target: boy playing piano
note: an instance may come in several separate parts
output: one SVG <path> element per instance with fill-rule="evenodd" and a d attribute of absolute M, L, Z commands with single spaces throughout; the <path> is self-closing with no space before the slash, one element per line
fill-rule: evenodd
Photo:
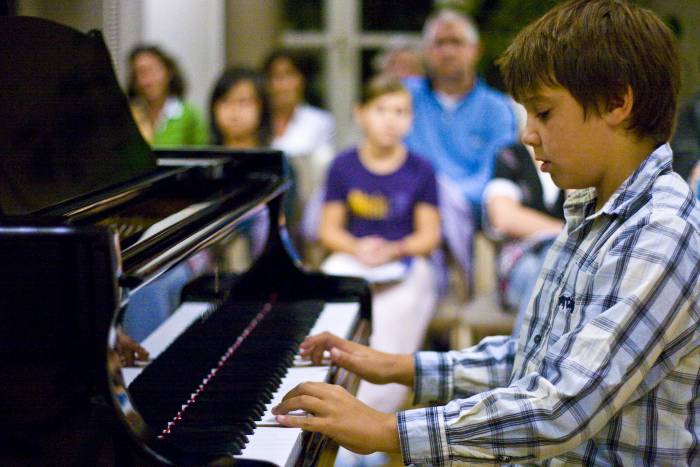
<path fill-rule="evenodd" d="M 527 107 L 528 119 L 523 141 L 535 147 L 536 157 L 560 188 L 576 189 L 565 204 L 567 224 L 552 246 L 538 279 L 518 343 L 507 337 L 491 337 L 466 350 L 443 353 L 421 352 L 411 355 L 386 354 L 324 334 L 306 339 L 301 351 L 316 362 L 328 348 L 334 362 L 375 383 L 400 382 L 414 388 L 416 402 L 438 402 L 446 404 L 398 412 L 395 416 L 372 411 L 338 387 L 306 382 L 290 392 L 276 410 L 280 423 L 326 434 L 344 446 L 360 452 L 400 451 L 405 463 L 443 464 L 452 462 L 529 463 L 546 460 L 559 465 L 696 465 L 700 460 L 700 232 L 700 210 L 688 185 L 671 170 L 671 151 L 667 143 L 673 130 L 679 82 L 679 65 L 673 34 L 652 12 L 621 0 L 574 0 L 558 6 L 522 31 L 499 61 L 505 81 L 513 96 Z M 301 408 L 314 416 L 296 417 L 283 414 Z"/>

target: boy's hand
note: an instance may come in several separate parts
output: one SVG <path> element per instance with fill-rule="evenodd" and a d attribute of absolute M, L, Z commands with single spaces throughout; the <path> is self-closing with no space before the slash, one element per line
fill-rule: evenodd
<path fill-rule="evenodd" d="M 331 362 L 356 374 L 363 379 L 376 384 L 398 383 L 413 387 L 415 369 L 413 356 L 409 354 L 391 354 L 372 349 L 366 346 L 343 339 L 327 332 L 320 334 L 308 337 L 300 346 L 302 357 L 310 359 L 314 364 L 320 364 L 325 350 L 329 350 L 331 355 Z"/>
<path fill-rule="evenodd" d="M 283 426 L 296 427 L 309 431 L 322 433 L 348 449 L 357 453 L 366 454 L 378 451 L 389 452 L 399 452 L 399 437 L 394 414 L 382 413 L 367 406 L 355 398 L 340 386 L 322 383 L 308 382 L 299 385 L 288 393 L 280 404 L 271 410 L 278 422 Z M 284 414 L 296 410 L 305 410 L 309 415 L 296 416 Z"/>

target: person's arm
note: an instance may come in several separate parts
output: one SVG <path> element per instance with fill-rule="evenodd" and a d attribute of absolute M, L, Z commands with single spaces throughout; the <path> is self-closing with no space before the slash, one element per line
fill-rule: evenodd
<path fill-rule="evenodd" d="M 357 247 L 358 239 L 348 232 L 345 227 L 347 220 L 347 210 L 343 201 L 326 201 L 322 208 L 321 220 L 319 230 L 319 240 L 324 247 L 333 252 L 343 252 L 351 254 L 355 253 Z"/>
<path fill-rule="evenodd" d="M 622 410 L 654 388 L 672 371 L 675 364 L 697 346 L 690 337 L 700 324 L 696 305 L 700 299 L 697 265 L 700 261 L 700 237 L 691 227 L 669 220 L 639 228 L 635 226 L 614 245 L 597 270 L 586 293 L 586 313 L 593 316 L 560 337 L 550 345 L 541 365 L 523 370 L 521 377 L 509 385 L 441 406 L 400 412 L 397 416 L 404 462 L 442 465 L 451 460 L 511 463 L 526 463 L 551 457 L 572 450 L 600 432 Z M 651 429 L 646 426 L 628 427 L 632 430 Z"/>
<path fill-rule="evenodd" d="M 300 346 L 300 353 L 302 357 L 308 359 L 316 365 L 321 364 L 325 352 L 330 352 L 331 360 L 333 364 L 346 369 L 356 374 L 362 379 L 377 384 L 397 383 L 413 387 L 415 370 L 413 354 L 392 354 L 383 352 L 358 343 L 344 339 L 327 332 L 307 337 Z"/>
<path fill-rule="evenodd" d="M 697 344 L 691 337 L 700 323 L 696 305 L 700 299 L 697 265 L 700 261 L 700 239 L 696 230 L 667 219 L 641 228 L 633 225 L 634 235 L 622 235 L 613 249 L 627 254 L 607 254 L 592 281 L 587 311 L 596 315 L 557 339 L 548 349 L 542 365 L 524 370 L 520 378 L 508 386 L 490 390 L 465 399 L 456 399 L 446 405 L 398 412 L 396 420 L 404 463 L 427 463 L 441 465 L 453 460 L 468 462 L 529 462 L 548 458 L 573 449 L 600 432 L 622 409 L 654 388 L 673 368 L 673 364 L 694 350 Z M 281 424 L 322 432 L 344 445 L 363 452 L 379 449 L 390 451 L 396 448 L 387 415 L 367 410 L 353 398 L 328 385 L 314 386 L 300 385 L 275 411 Z M 451 373 L 455 379 L 472 377 L 474 360 L 467 353 Z M 294 417 L 283 414 L 296 409 L 304 409 L 314 416 Z M 494 354 L 491 360 L 496 366 L 502 357 L 512 358 L 510 351 L 501 356 Z M 422 368 L 416 365 L 416 381 L 420 381 Z M 436 365 L 447 366 L 456 364 L 452 363 L 436 361 Z M 477 359 L 488 373 L 487 362 Z"/>
<path fill-rule="evenodd" d="M 550 234 L 555 237 L 563 228 L 564 222 L 554 217 L 525 206 L 510 196 L 495 195 L 486 201 L 487 214 L 490 226 L 499 234 L 511 238 L 526 238 L 534 234 Z"/>
<path fill-rule="evenodd" d="M 406 256 L 416 256 L 429 255 L 439 245 L 441 237 L 440 222 L 439 212 L 436 206 L 426 203 L 418 203 L 415 208 L 414 213 L 414 231 L 409 235 L 398 241 L 393 242 L 389 242 L 392 259 L 399 259 Z"/>
<path fill-rule="evenodd" d="M 325 351 L 330 351 L 332 363 L 355 373 L 363 379 L 376 384 L 398 383 L 414 387 L 417 402 L 439 400 L 444 401 L 455 394 L 471 393 L 484 389 L 506 384 L 511 371 L 515 348 L 514 342 L 508 337 L 488 338 L 472 349 L 444 354 L 435 352 L 421 352 L 414 354 L 389 354 L 340 338 L 328 332 L 307 338 L 301 345 L 301 355 L 317 364 L 321 362 Z M 376 451 L 399 452 L 398 431 L 395 415 L 376 411 L 361 403 L 343 389 L 333 385 L 317 383 L 304 383 L 288 393 L 281 404 L 273 409 L 279 423 L 285 426 L 300 427 L 308 431 L 318 431 L 355 452 L 367 453 Z M 311 413 L 312 417 L 287 415 L 290 411 L 301 410 Z"/>

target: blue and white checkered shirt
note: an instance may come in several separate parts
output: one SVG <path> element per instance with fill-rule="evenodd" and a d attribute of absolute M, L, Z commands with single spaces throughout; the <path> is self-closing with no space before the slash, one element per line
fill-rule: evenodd
<path fill-rule="evenodd" d="M 455 463 L 530 463 L 541 461 L 547 465 L 700 465 L 700 207 L 687 185 L 671 169 L 671 150 L 667 144 L 654 151 L 596 213 L 594 189 L 576 191 L 565 204 L 567 227 L 553 245 L 540 274 L 518 343 L 506 337 L 492 337 L 469 349 L 445 353 L 425 352 L 416 354 L 416 403 L 451 401 L 445 405 L 400 412 L 397 416 L 404 462 L 440 465 Z"/>

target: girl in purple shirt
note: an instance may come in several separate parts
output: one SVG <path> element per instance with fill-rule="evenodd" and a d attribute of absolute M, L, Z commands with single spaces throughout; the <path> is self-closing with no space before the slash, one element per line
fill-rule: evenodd
<path fill-rule="evenodd" d="M 360 145 L 337 155 L 328 173 L 319 236 L 321 242 L 332 254 L 321 267 L 326 273 L 350 275 L 359 268 L 373 269 L 395 262 L 409 263 L 406 274 L 391 281 L 373 284 L 373 303 L 371 347 L 386 352 L 413 352 L 420 348 L 437 300 L 435 275 L 431 264 L 426 258 L 440 243 L 440 222 L 438 210 L 436 181 L 431 164 L 407 150 L 402 141 L 412 122 L 411 96 L 399 81 L 384 76 L 369 82 L 355 111 L 355 118 L 364 135 Z M 406 400 L 407 388 L 400 385 L 375 385 L 362 381 L 357 397 L 375 409 L 386 412 L 396 411 Z M 338 455 L 345 465 L 352 464 L 347 452 Z"/>

